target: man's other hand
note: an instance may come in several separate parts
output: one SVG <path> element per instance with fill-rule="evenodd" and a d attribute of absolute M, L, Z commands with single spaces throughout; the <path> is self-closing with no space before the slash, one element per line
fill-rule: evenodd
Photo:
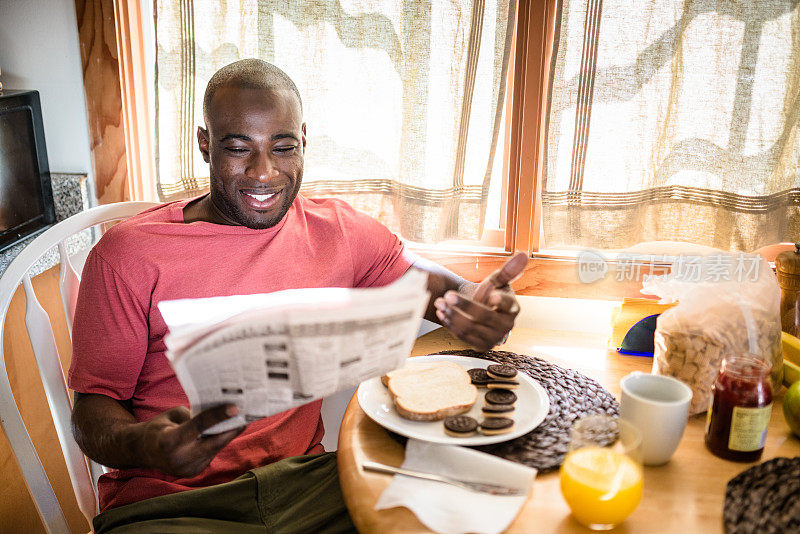
<path fill-rule="evenodd" d="M 434 302 L 437 318 L 456 336 L 482 351 L 489 350 L 503 341 L 513 326 L 520 309 L 513 291 L 510 286 L 511 282 L 522 274 L 527 264 L 528 259 L 526 253 L 518 253 L 513 256 L 499 269 L 490 274 L 484 281 L 479 284 L 471 298 L 461 293 L 451 290 L 446 292 L 443 297 L 437 298 Z"/>
<path fill-rule="evenodd" d="M 167 474 L 183 478 L 190 478 L 196 476 L 206 468 L 218 452 L 243 431 L 244 427 L 231 430 L 215 435 L 203 436 L 204 431 L 238 414 L 236 405 L 229 404 L 207 409 L 192 417 L 186 407 L 175 407 L 141 424 L 139 439 L 140 447 L 143 456 L 144 464 Z"/>
<path fill-rule="evenodd" d="M 205 410 L 192 418 L 188 409 L 184 407 L 173 408 L 147 421 L 137 422 L 131 411 L 130 401 L 119 401 L 102 394 L 87 394 L 76 392 L 72 413 L 73 435 L 85 455 L 104 466 L 118 469 L 141 468 L 153 468 L 173 476 L 184 478 L 195 476 L 205 469 L 217 453 L 234 438 L 243 431 L 244 427 L 206 437 L 201 436 L 209 428 L 238 414 L 237 407 L 230 403 Z"/>

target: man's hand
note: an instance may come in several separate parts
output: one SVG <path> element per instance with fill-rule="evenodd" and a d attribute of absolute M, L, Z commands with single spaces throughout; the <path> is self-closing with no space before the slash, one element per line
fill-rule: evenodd
<path fill-rule="evenodd" d="M 141 424 L 139 440 L 143 464 L 173 476 L 189 478 L 196 476 L 206 468 L 218 452 L 243 431 L 244 427 L 205 437 L 201 435 L 205 430 L 238 414 L 236 405 L 224 405 L 205 410 L 192 418 L 188 409 L 182 406 L 171 409 Z"/>
<path fill-rule="evenodd" d="M 235 416 L 238 412 L 235 405 L 229 404 L 207 409 L 192 418 L 187 407 L 176 407 L 143 422 L 137 422 L 129 410 L 129 405 L 104 395 L 76 393 L 72 416 L 73 434 L 82 451 L 90 458 L 105 466 L 119 469 L 132 468 L 152 468 L 173 476 L 187 478 L 195 476 L 205 469 L 219 451 L 244 430 L 244 427 L 203 438 L 202 433 L 216 424 Z"/>
<path fill-rule="evenodd" d="M 518 253 L 513 256 L 499 269 L 491 274 L 479 284 L 470 298 L 465 294 L 450 290 L 434 301 L 436 316 L 453 334 L 482 351 L 489 350 L 503 341 L 513 326 L 515 319 L 519 312 L 519 307 L 510 283 L 522 274 L 527 263 L 527 254 Z"/>

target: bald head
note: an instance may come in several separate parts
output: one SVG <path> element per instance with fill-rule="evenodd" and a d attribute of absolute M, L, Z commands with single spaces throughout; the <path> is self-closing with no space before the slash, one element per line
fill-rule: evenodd
<path fill-rule="evenodd" d="M 211 78 L 206 89 L 203 102 L 203 111 L 206 124 L 208 124 L 208 115 L 214 95 L 219 88 L 224 87 L 259 89 L 270 91 L 290 91 L 295 95 L 302 113 L 302 102 L 299 91 L 294 83 L 286 73 L 277 67 L 265 61 L 251 58 L 238 61 L 227 65 L 218 70 Z"/>

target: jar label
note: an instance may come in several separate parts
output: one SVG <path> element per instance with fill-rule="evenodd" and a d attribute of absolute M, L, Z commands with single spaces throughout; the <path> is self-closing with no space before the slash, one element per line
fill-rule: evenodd
<path fill-rule="evenodd" d="M 772 403 L 763 407 L 757 408 L 735 406 L 733 408 L 729 441 L 728 446 L 729 449 L 743 452 L 756 451 L 762 449 L 765 444 L 766 435 L 771 413 Z"/>

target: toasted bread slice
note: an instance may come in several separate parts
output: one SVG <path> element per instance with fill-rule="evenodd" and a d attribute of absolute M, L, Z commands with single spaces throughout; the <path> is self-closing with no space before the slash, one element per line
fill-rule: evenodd
<path fill-rule="evenodd" d="M 463 367 L 452 362 L 437 362 L 432 364 L 410 365 L 390 374 L 388 381 L 388 390 L 394 401 L 398 414 L 407 419 L 418 421 L 428 421 L 441 420 L 448 416 L 461 414 L 469 410 L 477 400 L 477 389 L 471 382 L 469 375 Z"/>

